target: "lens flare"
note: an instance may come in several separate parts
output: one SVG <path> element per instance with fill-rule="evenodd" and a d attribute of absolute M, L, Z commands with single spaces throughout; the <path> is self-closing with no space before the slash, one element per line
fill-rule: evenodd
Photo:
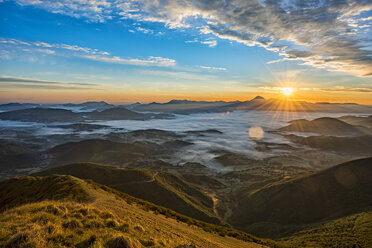
<path fill-rule="evenodd" d="M 249 136 L 254 140 L 259 140 L 263 138 L 264 134 L 264 133 L 263 129 L 259 126 L 254 126 L 249 129 Z"/>

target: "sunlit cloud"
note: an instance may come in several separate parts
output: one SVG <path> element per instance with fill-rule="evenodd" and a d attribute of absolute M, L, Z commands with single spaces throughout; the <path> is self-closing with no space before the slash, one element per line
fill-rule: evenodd
<path fill-rule="evenodd" d="M 95 90 L 102 89 L 102 85 L 98 84 L 88 83 L 81 83 L 63 82 L 51 81 L 35 79 L 6 76 L 0 76 L 0 89 L 7 89 L 14 88 L 19 89 L 23 88 L 44 89 L 55 89 L 62 90 L 60 89 L 69 90 Z"/>
<path fill-rule="evenodd" d="M 275 93 L 279 93 L 285 91 L 287 91 L 291 93 L 294 91 L 311 91 L 318 92 L 322 91 L 329 92 L 353 92 L 366 93 L 370 93 L 372 92 L 372 88 L 364 87 L 355 87 L 337 86 L 326 88 L 314 88 L 301 87 L 295 88 L 289 87 L 291 88 L 286 87 L 266 86 L 259 87 L 259 89 L 266 91 L 264 92 Z"/>
<path fill-rule="evenodd" d="M 320 89 L 323 91 L 336 92 L 355 92 L 368 93 L 372 93 L 372 88 L 366 88 L 350 87 L 340 86 L 336 86 L 332 88 L 324 88 Z"/>

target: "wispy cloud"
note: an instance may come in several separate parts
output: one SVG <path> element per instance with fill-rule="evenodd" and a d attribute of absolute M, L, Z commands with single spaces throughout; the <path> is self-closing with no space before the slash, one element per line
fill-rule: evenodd
<path fill-rule="evenodd" d="M 96 22 L 103 22 L 115 19 L 131 19 L 144 22 L 159 22 L 170 28 L 194 28 L 202 33 L 225 39 L 242 43 L 248 46 L 260 46 L 272 51 L 280 52 L 284 60 L 294 60 L 306 65 L 333 71 L 340 71 L 362 76 L 372 76 L 372 57 L 370 33 L 372 28 L 368 23 L 370 17 L 361 16 L 364 12 L 372 10 L 371 0 L 329 1 L 289 1 L 285 0 L 271 1 L 247 0 L 192 0 L 188 1 L 180 0 L 166 0 L 162 1 L 144 0 L 113 1 L 79 0 L 15 0 L 22 5 L 33 5 L 47 10 L 54 13 L 59 13 Z M 203 41 L 206 45 L 215 46 L 217 41 Z M 283 41 L 292 44 L 287 47 L 278 48 Z"/>
<path fill-rule="evenodd" d="M 222 67 L 218 67 L 204 66 L 200 66 L 198 67 L 204 69 L 208 70 L 221 71 L 226 71 L 227 69 Z"/>
<path fill-rule="evenodd" d="M 127 58 L 123 58 L 116 56 L 91 55 L 86 55 L 82 57 L 89 59 L 104 62 L 118 64 L 136 65 L 139 66 L 161 66 L 166 67 L 173 66 L 177 63 L 176 62 L 175 60 L 161 57 L 155 57 L 151 56 L 145 59 Z"/>
<path fill-rule="evenodd" d="M 46 89 L 53 89 L 76 90 L 97 90 L 102 89 L 101 85 L 97 84 L 89 83 L 80 83 L 62 82 L 42 80 L 37 79 L 23 78 L 14 77 L 6 76 L 0 76 L 0 88 L 2 89 L 15 88 L 20 89 L 18 88 L 23 88 Z"/>
<path fill-rule="evenodd" d="M 151 75 L 160 77 L 164 77 L 174 79 L 182 79 L 195 80 L 202 81 L 217 80 L 215 79 L 217 78 L 212 75 L 205 75 L 180 71 L 174 71 L 156 70 L 138 70 L 138 72 L 139 72 L 146 75 Z"/>
<path fill-rule="evenodd" d="M 187 43 L 200 43 L 206 45 L 210 47 L 216 47 L 217 45 L 217 40 L 213 39 L 214 40 L 207 40 L 193 39 L 195 40 L 184 41 Z"/>
<path fill-rule="evenodd" d="M 324 88 L 320 89 L 323 91 L 336 92 L 353 92 L 368 93 L 372 93 L 372 88 L 366 88 L 350 87 L 340 86 L 336 86 L 332 88 Z"/>
<path fill-rule="evenodd" d="M 372 88 L 364 87 L 363 88 L 359 87 L 355 87 L 337 86 L 333 86 L 335 87 L 325 88 L 293 88 L 297 91 L 312 91 L 317 92 L 321 91 L 332 92 L 353 92 L 366 93 L 370 93 L 372 92 Z M 263 87 L 258 87 L 262 90 L 269 92 L 279 92 L 284 88 L 272 86 L 261 86 Z"/>
<path fill-rule="evenodd" d="M 40 41 L 24 41 L 16 39 L 0 38 L 0 58 L 6 59 L 19 58 L 23 56 L 39 54 L 50 55 L 77 57 L 106 63 L 110 63 L 141 66 L 149 66 L 168 67 L 176 65 L 176 61 L 173 59 L 154 56 L 150 56 L 146 58 L 132 58 L 113 56 L 108 52 L 90 48 L 82 47 L 75 45 L 62 44 L 48 43 Z"/>

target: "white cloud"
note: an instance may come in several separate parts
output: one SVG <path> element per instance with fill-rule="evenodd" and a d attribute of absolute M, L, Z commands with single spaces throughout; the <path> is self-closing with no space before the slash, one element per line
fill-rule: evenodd
<path fill-rule="evenodd" d="M 150 75 L 154 76 L 163 77 L 174 79 L 183 79 L 204 81 L 216 80 L 216 77 L 209 75 L 203 75 L 186 72 L 178 71 L 173 71 L 155 70 L 139 70 L 139 72 L 146 75 Z"/>
<path fill-rule="evenodd" d="M 7 59 L 18 58 L 38 54 L 63 56 L 76 57 L 108 63 L 142 66 L 147 66 L 170 67 L 176 65 L 176 61 L 173 59 L 154 56 L 150 56 L 146 58 L 127 58 L 116 56 L 111 56 L 108 52 L 95 49 L 80 47 L 76 45 L 59 44 L 42 42 L 40 41 L 23 41 L 15 39 L 0 38 L 0 58 Z M 36 56 L 32 56 L 32 61 L 36 60 Z"/>
<path fill-rule="evenodd" d="M 193 39 L 195 40 L 184 41 L 187 43 L 199 43 L 204 44 L 210 47 L 216 47 L 217 45 L 217 40 L 207 40 Z"/>
<path fill-rule="evenodd" d="M 33 5 L 47 10 L 54 13 L 59 13 L 79 18 L 84 18 L 89 21 L 104 22 L 113 19 L 132 19 L 139 21 L 164 23 L 167 28 L 194 28 L 202 34 L 214 35 L 219 38 L 239 42 L 249 46 L 260 46 L 273 51 L 279 51 L 288 60 L 295 60 L 302 61 L 302 64 L 334 71 L 346 72 L 361 76 L 372 76 L 372 56 L 370 34 L 365 23 L 360 25 L 360 22 L 371 21 L 370 16 L 360 17 L 364 12 L 372 10 L 372 0 L 327 1 L 245 0 L 164 0 L 160 1 L 148 0 L 99 1 L 95 0 L 15 0 L 22 5 Z M 284 41 L 291 43 L 287 48 L 277 49 L 279 43 Z M 217 46 L 217 41 L 200 41 L 210 47 Z M 304 52 L 296 47 L 304 47 Z"/>
<path fill-rule="evenodd" d="M 161 66 L 166 67 L 173 66 L 177 63 L 176 62 L 175 60 L 161 57 L 155 57 L 151 56 L 146 59 L 128 58 L 123 58 L 116 56 L 111 56 L 113 57 L 108 56 L 98 55 L 86 55 L 82 57 L 89 59 L 104 62 L 118 64 L 138 65 L 139 66 Z"/>
<path fill-rule="evenodd" d="M 203 66 L 199 66 L 200 68 L 210 70 L 222 71 L 226 71 L 227 69 L 226 68 L 218 67 Z"/>

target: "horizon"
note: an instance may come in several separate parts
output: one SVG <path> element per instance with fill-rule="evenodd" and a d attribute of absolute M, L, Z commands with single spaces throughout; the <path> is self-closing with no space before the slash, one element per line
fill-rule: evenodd
<path fill-rule="evenodd" d="M 232 1 L 224 4 L 218 1 L 211 5 L 203 0 L 194 0 L 187 3 L 180 1 L 166 1 L 159 3 L 144 0 L 128 1 L 55 1 L 8 0 L 0 2 L 1 28 L 0 33 L 0 98 L 2 102 L 78 102 L 104 100 L 115 103 L 140 102 L 166 102 L 171 99 L 245 101 L 262 94 L 267 98 L 287 98 L 291 100 L 314 102 L 350 102 L 372 106 L 372 42 L 368 37 L 372 37 L 372 6 L 366 2 L 337 3 L 329 2 L 290 3 L 286 1 L 269 2 L 263 1 Z M 290 88 L 290 94 L 283 96 L 284 88 Z"/>
<path fill-rule="evenodd" d="M 261 95 L 257 95 L 247 100 L 228 100 L 230 101 L 222 100 L 201 100 L 195 99 L 197 100 L 185 99 L 172 99 L 156 102 L 158 101 L 139 102 L 141 101 L 133 102 L 112 102 L 104 100 L 95 100 L 77 101 L 73 102 L 69 101 L 61 102 L 35 102 L 31 101 L 27 102 L 28 101 L 22 102 L 4 102 L 0 101 L 0 104 L 32 104 L 49 105 L 72 104 L 82 104 L 91 102 L 96 103 L 100 102 L 115 105 L 119 105 L 142 104 L 149 104 L 153 103 L 164 104 L 169 103 L 172 101 L 179 101 L 202 102 L 207 102 L 211 103 L 216 102 L 224 102 L 228 103 L 237 102 L 247 102 L 253 100 L 257 97 L 263 97 L 264 100 L 276 100 L 280 101 L 299 102 L 304 102 L 314 104 L 355 104 L 359 105 L 372 106 L 372 104 L 362 104 L 354 102 L 335 102 L 315 101 L 297 100 L 293 99 L 283 98 L 277 97 L 279 98 L 266 98 Z"/>

